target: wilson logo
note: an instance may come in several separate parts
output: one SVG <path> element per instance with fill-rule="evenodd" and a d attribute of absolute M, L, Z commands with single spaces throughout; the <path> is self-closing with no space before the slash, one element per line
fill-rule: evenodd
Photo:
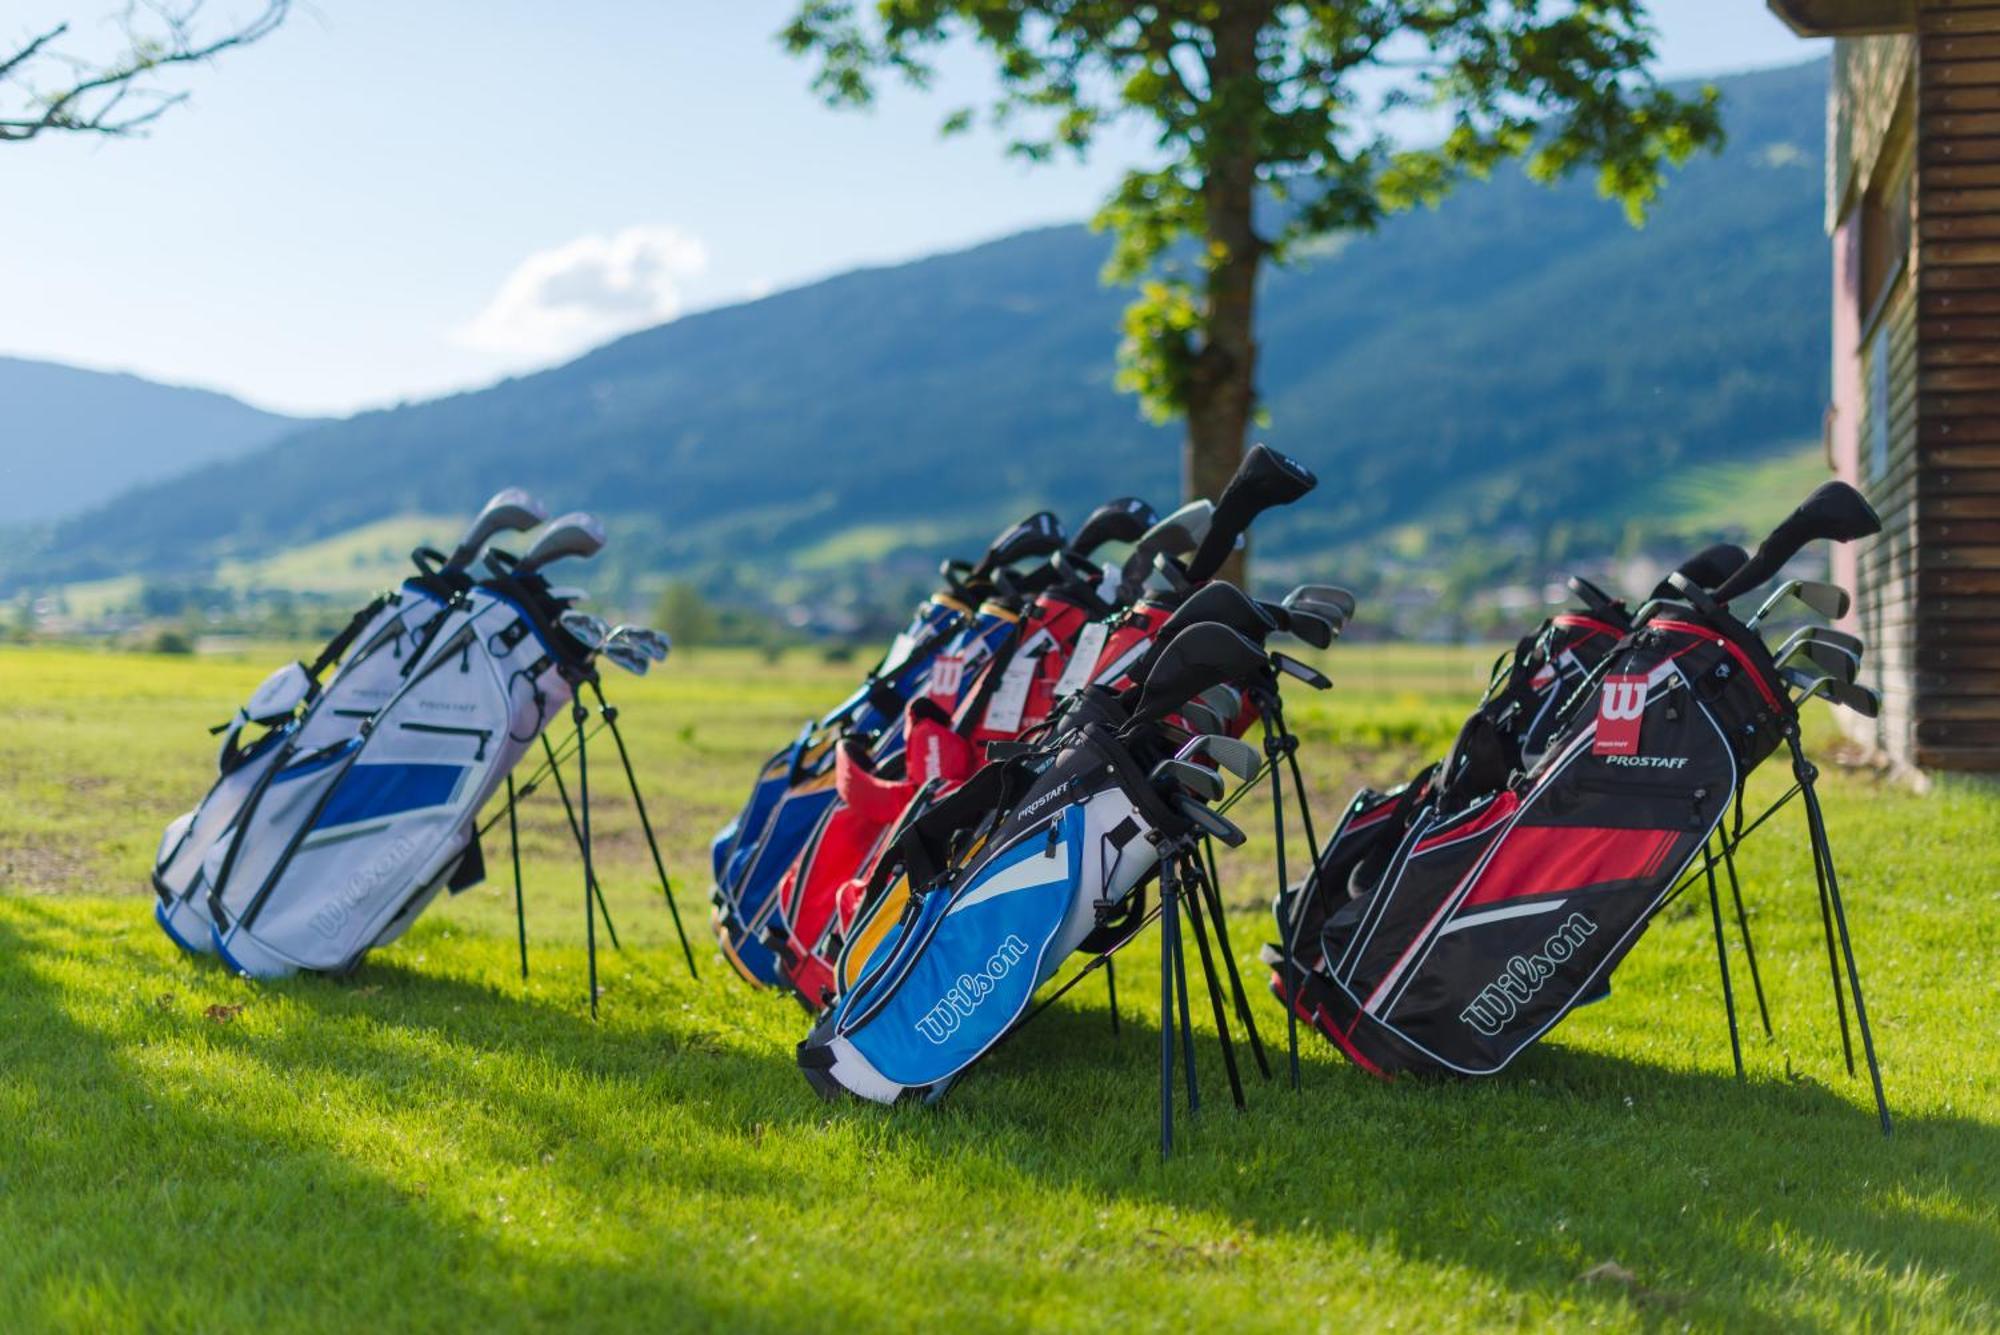
<path fill-rule="evenodd" d="M 345 926 L 355 912 L 403 863 L 415 850 L 415 842 L 407 833 L 399 836 L 370 862 L 357 869 L 326 905 L 313 914 L 309 921 L 311 926 L 322 938 L 331 939 Z"/>
<path fill-rule="evenodd" d="M 966 1019 L 973 1015 L 997 986 L 1028 953 L 1028 946 L 1019 936 L 1009 934 L 980 972 L 962 974 L 939 1002 L 914 1027 L 933 1045 L 942 1045 L 951 1037 Z"/>
<path fill-rule="evenodd" d="M 1636 754 L 1639 748 L 1640 729 L 1649 687 L 1647 675 L 1608 675 L 1602 684 L 1593 751 L 1600 756 Z"/>
<path fill-rule="evenodd" d="M 1485 987 L 1461 1013 L 1460 1019 L 1483 1036 L 1495 1036 L 1550 979 L 1559 965 L 1572 958 L 1585 940 L 1597 930 L 1596 924 L 1582 912 L 1575 912 L 1549 937 L 1539 952 L 1511 957 L 1496 981 Z"/>

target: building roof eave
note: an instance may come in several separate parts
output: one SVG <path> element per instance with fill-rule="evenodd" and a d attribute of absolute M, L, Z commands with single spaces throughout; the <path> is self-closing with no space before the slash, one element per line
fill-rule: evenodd
<path fill-rule="evenodd" d="M 1914 0 L 1766 0 L 1767 7 L 1801 37 L 1860 36 L 1909 31 L 1915 24 Z"/>

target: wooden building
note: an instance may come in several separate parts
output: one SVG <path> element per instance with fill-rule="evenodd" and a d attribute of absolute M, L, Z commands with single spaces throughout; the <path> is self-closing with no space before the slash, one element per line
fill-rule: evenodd
<path fill-rule="evenodd" d="M 1770 8 L 1802 35 L 1835 37 L 1828 119 L 1827 215 L 1834 271 L 1833 398 L 1826 420 L 1829 462 L 1872 500 L 1886 524 L 1881 537 L 1838 551 L 1835 574 L 1857 594 L 1856 627 L 1871 645 L 1870 681 L 1884 698 L 1871 740 L 1892 763 L 1928 770 L 2000 770 L 2000 0 L 1768 0 Z"/>

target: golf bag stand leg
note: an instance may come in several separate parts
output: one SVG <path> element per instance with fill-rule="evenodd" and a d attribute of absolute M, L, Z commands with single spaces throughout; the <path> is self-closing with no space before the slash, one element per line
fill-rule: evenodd
<path fill-rule="evenodd" d="M 1787 734 L 1796 775 L 1800 783 L 1814 857 L 1816 877 L 1819 881 L 1823 902 L 1830 905 L 1854 1005 L 1856 1026 L 1859 1030 L 1882 1132 L 1887 1137 L 1893 1130 L 1864 999 L 1823 815 L 1815 788 L 1817 772 L 1805 756 L 1795 726 Z"/>
<path fill-rule="evenodd" d="M 580 826 L 553 749 L 549 745 L 545 734 L 543 738 L 550 773 L 563 806 L 573 839 L 581 852 L 585 841 L 584 831 Z M 614 949 L 623 950 L 600 888 L 596 882 L 593 873 L 589 888 L 595 900 L 597 912 L 602 915 L 605 927 Z M 583 735 L 578 733 L 580 764 Z"/>
<path fill-rule="evenodd" d="M 1105 964 L 1107 988 L 1112 1033 L 1115 1038 L 1120 1034 L 1120 1023 L 1116 984 L 1115 961 L 1107 958 Z"/>
<path fill-rule="evenodd" d="M 581 817 L 579 844 L 584 870 L 584 904 L 586 923 L 587 964 L 590 1010 L 594 1020 L 598 1013 L 598 993 L 595 933 L 596 907 L 601 906 L 601 895 L 595 878 L 591 835 L 587 754 L 584 744 L 584 729 L 588 714 L 579 700 L 572 704 L 572 717 L 578 739 L 577 753 L 579 798 Z"/>
<path fill-rule="evenodd" d="M 698 979 L 698 973 L 654 832 L 618 722 L 619 711 L 605 700 L 600 684 L 593 677 L 591 685 L 598 704 L 599 712 L 614 740 L 641 825 L 691 977 Z"/>
<path fill-rule="evenodd" d="M 525 922 L 525 915 L 518 832 L 517 797 L 513 776 L 510 771 L 506 780 L 510 850 L 512 863 L 521 977 L 525 981 L 529 975 Z"/>
<path fill-rule="evenodd" d="M 1187 899 L 1188 917 L 1196 941 L 1233 1100 L 1238 1111 L 1244 1111 L 1246 1105 L 1232 1037 L 1228 1023 L 1222 985 L 1211 951 L 1208 932 L 1202 920 L 1209 912 L 1204 906 L 1204 896 L 1200 893 L 1201 871 L 1195 860 L 1196 854 L 1188 852 L 1189 864 L 1183 875 L 1183 880 L 1195 887 L 1195 892 Z"/>
<path fill-rule="evenodd" d="M 1281 695 L 1274 690 L 1269 701 L 1271 727 L 1275 731 L 1291 776 L 1301 827 L 1306 841 L 1309 858 L 1308 890 L 1317 889 L 1316 875 L 1319 865 L 1320 853 L 1307 790 L 1297 755 L 1299 747 L 1298 738 L 1290 730 L 1284 715 Z M 1298 1076 L 1296 1045 L 1296 1002 L 1288 1008 L 1290 1032 L 1293 1041 L 1292 1072 L 1296 1088 Z M 1304 920 L 1306 905 L 1302 899 L 1297 908 L 1300 922 Z M 1297 982 L 1302 985 L 1303 969 L 1297 973 Z M 1283 854 L 1280 840 L 1280 859 Z M 1285 876 L 1281 869 L 1281 882 Z"/>
<path fill-rule="evenodd" d="M 1252 1055 L 1263 1078 L 1269 1080 L 1272 1074 L 1229 938 L 1213 848 L 1213 840 L 1205 836 L 1201 842 L 1202 862 L 1195 870 L 1199 893 L 1204 896 L 1215 931 L 1218 952 L 1222 958 L 1230 986 L 1237 1015 L 1243 1026 Z"/>
<path fill-rule="evenodd" d="M 1745 1074 L 1722 921 L 1714 856 L 1705 849 L 1704 854 L 1706 879 L 1711 908 L 1711 917 L 1735 1074 L 1740 1081 Z"/>
<path fill-rule="evenodd" d="M 1278 897 L 1282 900 L 1289 883 L 1285 843 L 1284 788 L 1281 760 L 1282 747 L 1273 720 L 1273 710 L 1277 708 L 1276 692 L 1260 693 L 1257 702 L 1264 738 L 1264 748 L 1271 779 L 1272 816 L 1274 834 Z M 1288 985 L 1287 1028 L 1290 1081 L 1295 1092 L 1301 1088 L 1297 1010 L 1299 998 L 1303 988 L 1303 971 L 1296 958 L 1296 924 L 1303 920 L 1303 902 L 1294 905 L 1295 922 L 1287 952 L 1287 965 L 1291 973 Z"/>
<path fill-rule="evenodd" d="M 1181 1054 L 1188 1095 L 1188 1111 L 1191 1119 L 1199 1110 L 1199 1100 L 1184 942 L 1186 914 L 1177 911 L 1172 925 L 1171 947 L 1177 999 L 1177 1014 L 1181 1045 Z M 1191 909 L 1191 905 L 1180 902 L 1180 896 L 1177 869 L 1171 860 L 1162 859 L 1162 877 L 1175 872 L 1175 897 L 1178 909 Z"/>
<path fill-rule="evenodd" d="M 1734 845 L 1727 838 L 1718 840 L 1723 862 L 1730 886 L 1736 917 L 1744 944 L 1748 968 L 1763 1028 L 1767 1038 L 1774 1038 L 1774 1033 L 1746 910 L 1740 890 L 1740 883 L 1734 859 Z"/>
<path fill-rule="evenodd" d="M 1176 909 L 1172 892 L 1167 881 L 1163 857 L 1161 882 L 1160 1009 L 1160 1067 L 1161 1157 L 1166 1160 L 1172 1153 L 1173 1124 L 1174 998 L 1170 937 Z"/>

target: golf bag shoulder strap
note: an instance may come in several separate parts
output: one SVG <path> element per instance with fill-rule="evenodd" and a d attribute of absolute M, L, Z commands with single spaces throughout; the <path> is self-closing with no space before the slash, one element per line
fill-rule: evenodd
<path fill-rule="evenodd" d="M 385 592 L 378 594 L 352 617 L 348 624 L 331 639 L 307 668 L 308 675 L 317 682 L 326 669 L 342 658 L 367 624 L 374 619 L 387 604 L 390 595 Z"/>
<path fill-rule="evenodd" d="M 1106 765 L 1110 776 L 1145 821 L 1155 829 L 1178 831 L 1186 829 L 1187 821 L 1173 810 L 1152 784 L 1146 768 L 1133 754 L 1127 743 L 1109 729 L 1097 724 L 1086 724 L 1078 731 L 1076 744 L 1089 749 Z"/>

